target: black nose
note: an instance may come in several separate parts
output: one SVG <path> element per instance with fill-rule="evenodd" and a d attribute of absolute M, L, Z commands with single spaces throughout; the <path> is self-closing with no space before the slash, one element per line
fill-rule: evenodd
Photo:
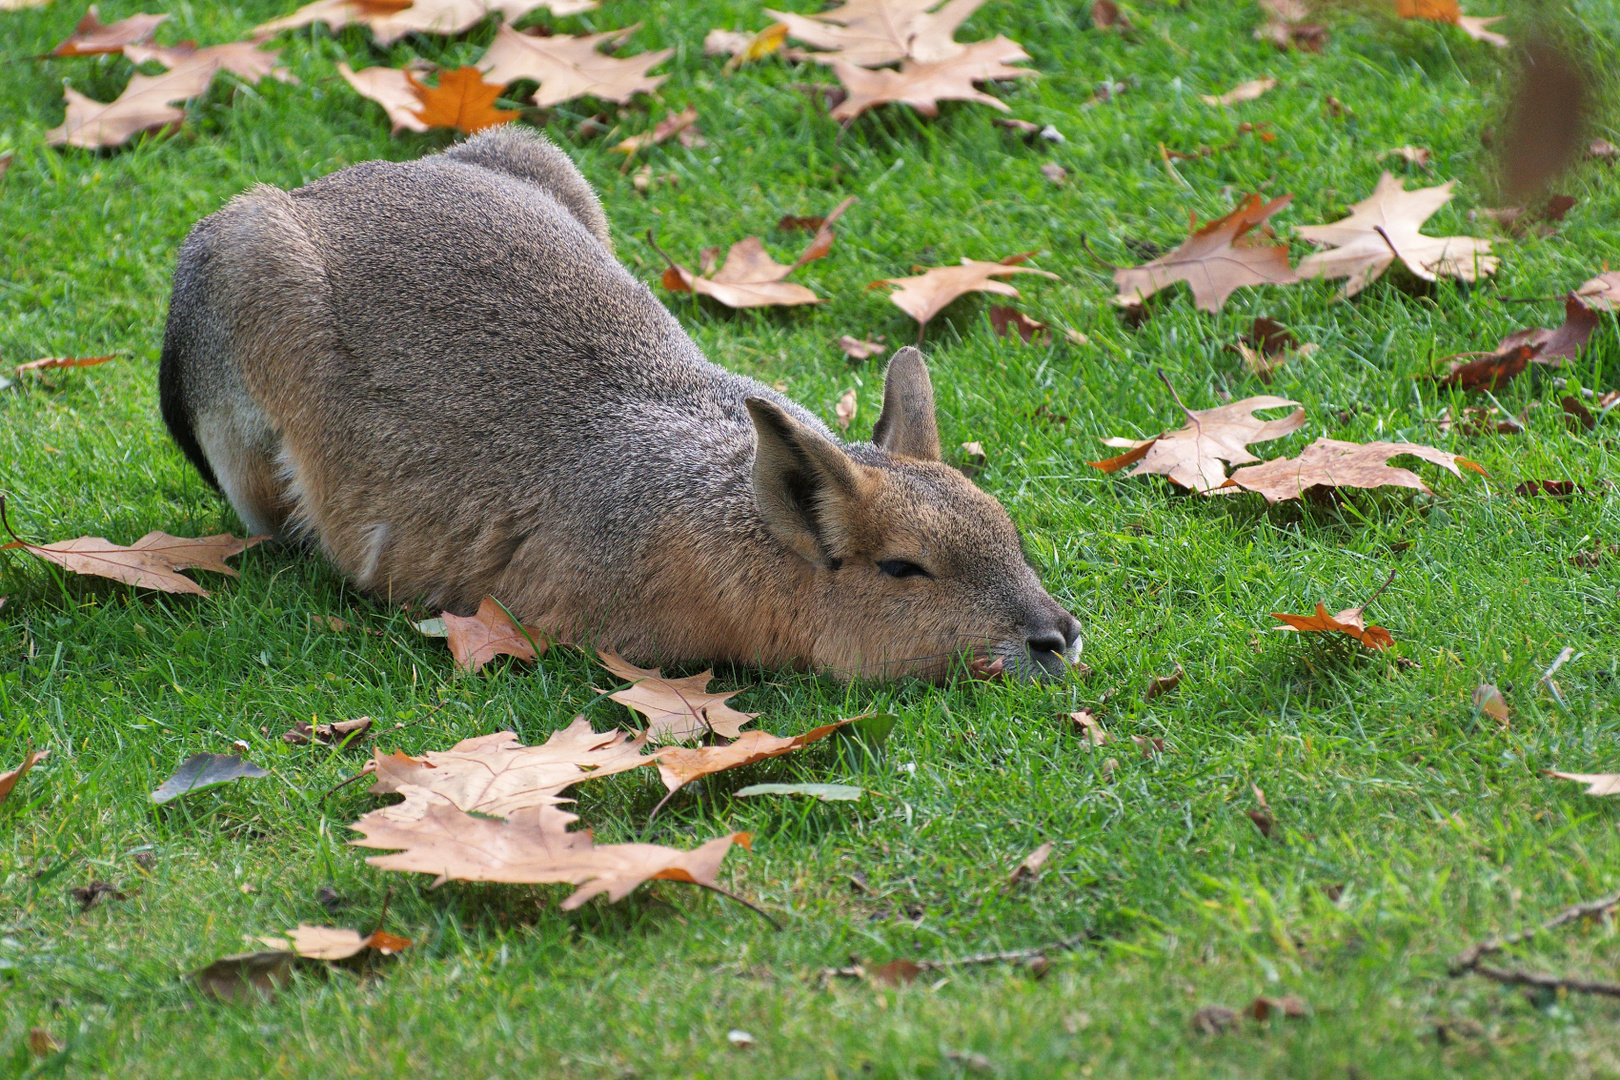
<path fill-rule="evenodd" d="M 1027 637 L 1027 646 L 1032 654 L 1047 652 L 1063 655 L 1080 637 L 1080 623 L 1072 616 L 1065 613 L 1058 626 L 1032 630 Z"/>

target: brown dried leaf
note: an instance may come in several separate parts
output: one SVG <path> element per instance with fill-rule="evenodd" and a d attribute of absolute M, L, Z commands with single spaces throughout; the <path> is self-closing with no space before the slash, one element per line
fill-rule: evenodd
<path fill-rule="evenodd" d="M 1196 1011 L 1191 1018 L 1191 1024 L 1195 1030 L 1202 1034 L 1211 1036 L 1228 1032 L 1238 1025 L 1239 1015 L 1229 1007 L 1218 1006 L 1206 1006 Z"/>
<path fill-rule="evenodd" d="M 875 340 L 867 340 L 857 339 L 849 335 L 843 335 L 836 341 L 842 351 L 853 360 L 863 360 L 881 354 L 887 350 L 887 346 L 882 343 L 885 338 L 881 335 Z"/>
<path fill-rule="evenodd" d="M 610 148 L 614 152 L 631 155 L 646 147 L 659 144 L 674 136 L 680 135 L 693 128 L 698 118 L 697 110 L 691 105 L 678 113 L 669 113 L 650 130 L 629 137 Z"/>
<path fill-rule="evenodd" d="M 1393 635 L 1383 627 L 1365 625 L 1363 613 L 1366 605 L 1344 610 L 1335 615 L 1329 615 L 1322 603 L 1318 601 L 1315 614 L 1305 616 L 1271 612 L 1271 616 L 1287 624 L 1281 630 L 1309 632 L 1338 632 L 1346 634 L 1370 649 L 1380 650 L 1392 647 L 1394 643 Z"/>
<path fill-rule="evenodd" d="M 1524 430 L 1522 421 L 1510 416 L 1504 416 L 1496 406 L 1475 408 L 1464 408 L 1459 415 L 1449 409 L 1434 421 L 1440 433 L 1449 433 L 1454 429 L 1464 435 L 1477 435 L 1490 433 L 1503 434 L 1522 434 Z"/>
<path fill-rule="evenodd" d="M 284 949 L 258 952 L 233 954 L 222 957 L 190 975 L 203 996 L 229 1002 L 250 999 L 267 1000 L 289 983 L 300 958 Z"/>
<path fill-rule="evenodd" d="M 1620 774 L 1584 774 L 1570 773 L 1548 770 L 1546 775 L 1587 785 L 1585 794 L 1601 797 L 1620 795 Z"/>
<path fill-rule="evenodd" d="M 953 36 L 960 24 L 986 1 L 980 0 L 848 0 L 838 8 L 809 15 L 798 15 L 765 9 L 765 14 L 788 25 L 791 37 L 828 52 L 807 54 L 808 58 L 830 63 L 836 61 L 863 67 L 877 67 L 909 59 L 926 63 L 953 59 L 969 47 L 955 41 Z"/>
<path fill-rule="evenodd" d="M 722 266 L 712 277 L 703 277 L 674 262 L 662 275 L 662 283 L 666 289 L 679 292 L 689 291 L 708 296 L 729 307 L 788 306 L 823 302 L 821 298 L 804 286 L 782 280 L 794 270 L 829 253 L 835 237 L 833 225 L 857 198 L 852 196 L 844 200 L 824 218 L 810 244 L 793 264 L 785 265 L 776 262 L 765 249 L 759 237 L 748 237 L 732 245 Z"/>
<path fill-rule="evenodd" d="M 1256 99 L 1277 86 L 1278 80 L 1268 77 L 1241 83 L 1226 93 L 1219 95 L 1200 95 L 1200 100 L 1211 106 L 1228 107 L 1235 104 Z"/>
<path fill-rule="evenodd" d="M 235 576 L 237 572 L 223 562 L 268 538 L 263 536 L 240 539 L 224 534 L 194 539 L 175 537 L 155 530 L 128 547 L 113 544 L 101 537 L 86 537 L 45 545 L 30 544 L 19 540 L 0 546 L 0 550 L 21 549 L 76 573 L 103 577 L 133 585 L 169 592 L 206 596 L 211 595 L 194 581 L 179 575 L 181 569 L 200 568 Z"/>
<path fill-rule="evenodd" d="M 1275 820 L 1264 793 L 1257 785 L 1250 785 L 1258 803 L 1258 808 L 1245 811 L 1246 815 L 1260 832 L 1265 839 L 1271 839 L 1275 825 Z"/>
<path fill-rule="evenodd" d="M 416 115 L 427 128 L 443 127 L 470 133 L 509 123 L 520 115 L 520 111 L 495 109 L 494 104 L 501 93 L 503 84 L 494 84 L 483 81 L 479 68 L 469 65 L 453 70 L 440 69 L 437 85 L 430 87 L 418 81 L 409 70 L 404 73 L 421 103 Z"/>
<path fill-rule="evenodd" d="M 1188 423 L 1177 431 L 1141 441 L 1113 438 L 1104 441 L 1110 446 L 1128 448 L 1126 455 L 1087 463 L 1108 473 L 1139 462 L 1129 475 L 1164 475 L 1182 487 L 1207 493 L 1222 487 L 1227 481 L 1223 461 L 1234 465 L 1260 461 L 1245 448 L 1248 444 L 1273 440 L 1296 431 L 1307 423 L 1303 407 L 1278 420 L 1262 420 L 1253 414 L 1259 410 L 1297 406 L 1299 402 L 1272 396 L 1257 396 L 1209 409 L 1194 411 L 1183 410 Z"/>
<path fill-rule="evenodd" d="M 1308 1007 L 1303 1000 L 1291 994 L 1280 998 L 1255 997 L 1248 1010 L 1249 1015 L 1258 1022 L 1265 1022 L 1273 1013 L 1290 1018 L 1299 1018 L 1308 1015 Z"/>
<path fill-rule="evenodd" d="M 1144 701 L 1150 701 L 1157 697 L 1170 692 L 1178 687 L 1184 677 L 1184 670 L 1181 664 L 1177 662 L 1174 671 L 1168 675 L 1155 677 L 1151 679 L 1144 692 L 1143 697 Z"/>
<path fill-rule="evenodd" d="M 300 923 L 296 928 L 286 931 L 281 935 L 262 935 L 256 939 L 274 950 L 288 952 L 305 959 L 328 961 L 341 961 L 352 957 L 367 949 L 374 949 L 386 955 L 397 953 L 410 946 L 411 940 L 378 931 L 364 937 L 352 929 L 308 925 Z"/>
<path fill-rule="evenodd" d="M 478 63 L 488 82 L 504 85 L 525 78 L 540 83 L 530 101 L 545 109 L 586 95 L 626 105 L 636 93 L 652 93 L 668 76 L 648 76 L 647 72 L 673 55 L 674 49 L 657 50 L 619 59 L 600 52 L 598 47 L 618 45 L 639 27 L 638 23 L 624 29 L 577 37 L 563 33 L 541 38 L 522 34 L 505 25 L 497 27 L 495 39 Z"/>
<path fill-rule="evenodd" d="M 366 68 L 356 73 L 346 62 L 339 62 L 338 72 L 358 94 L 383 106 L 395 133 L 402 129 L 421 132 L 428 130 L 428 124 L 421 118 L 422 101 L 406 70 L 376 66 Z"/>
<path fill-rule="evenodd" d="M 1241 244 L 1249 230 L 1261 225 L 1293 199 L 1290 193 L 1266 203 L 1259 194 L 1250 194 L 1228 215 L 1193 229 L 1188 239 L 1173 251 L 1137 267 L 1116 269 L 1113 278 L 1120 291 L 1113 302 L 1124 307 L 1140 307 L 1146 298 L 1180 280 L 1191 286 L 1198 309 L 1213 313 L 1219 311 L 1237 287 L 1265 284 L 1290 284 L 1298 280 L 1289 265 L 1286 245 L 1260 243 L 1251 238 Z"/>
<path fill-rule="evenodd" d="M 467 31 L 493 13 L 501 13 L 507 25 L 539 8 L 547 8 L 553 16 L 561 17 L 597 8 L 596 0 L 413 0 L 315 0 L 286 17 L 255 27 L 253 34 L 257 37 L 322 21 L 335 30 L 351 23 L 369 27 L 377 44 L 385 46 L 410 33 L 456 35 Z"/>
<path fill-rule="evenodd" d="M 65 57 L 120 53 L 128 45 L 149 40 L 155 28 L 171 16 L 164 14 L 137 14 L 110 24 L 101 24 L 97 7 L 91 5 L 70 36 L 57 45 L 48 55 L 54 57 Z"/>
<path fill-rule="evenodd" d="M 1467 282 L 1494 271 L 1500 261 L 1489 255 L 1491 241 L 1468 237 L 1435 238 L 1421 234 L 1421 225 L 1452 197 L 1453 181 L 1434 187 L 1405 191 L 1403 183 L 1385 171 L 1371 196 L 1352 206 L 1350 215 L 1334 223 L 1296 228 L 1300 237 L 1332 248 L 1306 257 L 1295 270 L 1299 279 L 1348 277 L 1342 295 L 1349 299 L 1384 272 L 1398 258 L 1414 275 L 1431 282 L 1446 274 Z"/>
<path fill-rule="evenodd" d="M 361 717 L 353 720 L 341 721 L 329 724 L 311 724 L 304 721 L 295 722 L 294 727 L 283 733 L 282 740 L 289 745 L 307 745 L 311 743 L 351 745 L 365 738 L 370 732 L 374 721 L 369 717 Z"/>
<path fill-rule="evenodd" d="M 1078 728 L 1084 732 L 1093 748 L 1099 747 L 1108 741 L 1109 736 L 1090 709 L 1084 709 L 1079 711 L 1068 714 Z"/>
<path fill-rule="evenodd" d="M 1620 310 L 1620 271 L 1610 271 L 1591 278 L 1574 291 L 1573 296 L 1579 298 L 1594 310 L 1605 311 Z"/>
<path fill-rule="evenodd" d="M 847 431 L 856 414 L 858 405 L 856 391 L 852 388 L 845 391 L 841 396 L 835 406 L 835 416 L 839 427 L 842 431 Z"/>
<path fill-rule="evenodd" d="M 1540 351 L 1540 346 L 1528 344 L 1507 345 L 1505 339 L 1503 350 L 1469 360 L 1459 360 L 1452 362 L 1446 375 L 1438 379 L 1441 388 L 1457 388 L 1465 391 L 1482 390 L 1494 390 L 1505 385 L 1522 372 Z"/>
<path fill-rule="evenodd" d="M 1028 252 L 1007 257 L 1000 262 L 984 262 L 963 258 L 960 265 L 934 268 L 914 277 L 880 280 L 867 287 L 874 288 L 880 285 L 894 285 L 900 287 L 889 296 L 892 302 L 922 325 L 926 324 L 952 301 L 969 292 L 982 291 L 1018 298 L 1021 294 L 1010 284 L 992 279 L 1019 273 L 1033 273 L 1055 279 L 1057 274 L 1017 265 L 1036 253 Z"/>
<path fill-rule="evenodd" d="M 1582 300 L 1577 292 L 1565 297 L 1565 322 L 1555 329 L 1531 328 L 1515 332 L 1502 339 L 1498 346 L 1498 353 L 1528 347 L 1532 351 L 1529 360 L 1558 366 L 1562 359 L 1576 359 L 1600 323 L 1595 303 L 1591 307 Z"/>
<path fill-rule="evenodd" d="M 1094 0 L 1090 10 L 1090 19 L 1094 28 L 1124 33 L 1135 28 L 1112 0 Z"/>
<path fill-rule="evenodd" d="M 885 986 L 896 987 L 912 984 L 922 973 L 924 968 L 911 960 L 900 958 L 885 963 L 867 971 L 868 978 L 874 983 Z"/>
<path fill-rule="evenodd" d="M 1253 36 L 1256 41 L 1270 40 L 1280 51 L 1295 47 L 1308 52 L 1321 52 L 1325 45 L 1328 34 L 1326 26 L 1305 21 L 1312 16 L 1311 6 L 1302 0 L 1259 0 L 1259 5 L 1267 19 L 1262 27 L 1255 30 Z"/>
<path fill-rule="evenodd" d="M 655 763 L 653 757 L 641 755 L 648 739 L 645 734 L 633 737 L 618 730 L 598 734 L 581 715 L 566 728 L 555 732 L 540 746 L 522 746 L 513 732 L 505 731 L 464 740 L 446 751 L 430 751 L 419 758 L 376 750 L 367 770 L 376 778 L 370 794 L 405 794 L 407 802 L 375 812 L 413 820 L 428 802 L 444 802 L 461 810 L 503 817 L 528 807 L 552 805 L 563 790 L 578 782 L 615 774 Z M 432 798 L 409 798 L 412 789 Z"/>
<path fill-rule="evenodd" d="M 60 1052 L 64 1049 L 63 1044 L 44 1028 L 35 1026 L 30 1029 L 28 1037 L 28 1043 L 29 1051 L 34 1055 L 40 1057 L 46 1057 Z"/>
<path fill-rule="evenodd" d="M 1008 887 L 1031 881 L 1037 878 L 1054 848 L 1053 842 L 1048 841 L 1039 845 L 1012 870 L 1007 882 Z"/>
<path fill-rule="evenodd" d="M 1427 171 L 1431 171 L 1432 152 L 1427 148 L 1407 145 L 1389 150 L 1378 155 L 1378 160 L 1383 160 L 1393 156 L 1399 158 L 1412 165 L 1417 166 Z"/>
<path fill-rule="evenodd" d="M 874 106 L 889 103 L 905 103 L 927 118 L 937 116 L 940 100 L 959 100 L 983 103 L 1004 111 L 1009 107 L 1003 102 L 974 88 L 974 83 L 1034 76 L 1036 71 L 1008 66 L 1014 62 L 1031 59 L 1020 46 L 1000 35 L 992 40 L 973 43 L 951 58 L 934 62 L 903 61 L 898 72 L 889 69 L 869 70 L 841 60 L 830 60 L 832 70 L 849 94 L 830 114 L 833 118 L 847 123 Z"/>
<path fill-rule="evenodd" d="M 92 881 L 89 885 L 68 889 L 68 895 L 81 904 L 81 910 L 87 911 L 103 900 L 108 898 L 122 901 L 128 898 L 126 894 L 110 883 L 102 881 Z"/>
<path fill-rule="evenodd" d="M 796 736 L 784 737 L 757 730 L 742 733 L 733 743 L 693 748 L 683 747 L 664 747 L 648 757 L 649 762 L 655 760 L 662 779 L 667 789 L 672 792 L 699 778 L 785 754 L 819 741 L 860 717 L 856 717 L 822 725 Z"/>
<path fill-rule="evenodd" d="M 458 671 L 466 673 L 476 672 L 497 655 L 509 655 L 531 662 L 547 649 L 547 640 L 538 629 L 516 626 L 493 597 L 485 597 L 474 616 L 462 617 L 446 612 L 440 614 L 447 631 L 447 643 Z"/>
<path fill-rule="evenodd" d="M 40 751 L 25 751 L 21 765 L 17 768 L 0 773 L 0 803 L 4 802 L 21 778 L 37 763 L 47 757 L 50 752 L 48 748 Z"/>
<path fill-rule="evenodd" d="M 1460 477 L 1459 464 L 1487 476 L 1476 463 L 1448 452 L 1417 444 L 1378 442 L 1359 444 L 1322 437 L 1311 444 L 1296 458 L 1275 459 L 1237 469 L 1224 485 L 1227 489 L 1237 488 L 1260 493 L 1271 503 L 1300 497 L 1313 486 L 1371 488 L 1395 485 L 1431 493 L 1419 478 L 1410 471 L 1385 464 L 1391 456 L 1410 454 L 1439 465 Z"/>
<path fill-rule="evenodd" d="M 1016 334 L 1024 344 L 1048 344 L 1052 337 L 1050 329 L 1046 324 L 1030 318 L 1011 306 L 995 305 L 989 308 L 988 314 L 993 330 L 998 337 L 1006 338 L 1011 332 Z"/>
<path fill-rule="evenodd" d="M 1500 690 L 1494 684 L 1481 684 L 1473 690 L 1472 701 L 1475 708 L 1492 717 L 1505 727 L 1510 726 L 1509 720 L 1510 714 L 1506 701 Z"/>
<path fill-rule="evenodd" d="M 712 669 L 683 679 L 665 679 L 658 669 L 643 669 L 630 664 L 614 653 L 598 650 L 598 654 L 604 666 L 616 676 L 634 682 L 632 686 L 608 695 L 613 699 L 643 714 L 649 721 L 645 736 L 652 741 L 684 741 L 712 731 L 725 738 L 739 738 L 741 726 L 760 715 L 739 712 L 724 704 L 741 690 L 718 695 L 708 692 L 707 687 L 713 676 Z"/>
<path fill-rule="evenodd" d="M 18 375 L 26 372 L 65 368 L 95 366 L 115 359 L 116 353 L 91 357 L 46 357 L 27 362 L 16 366 L 15 371 Z"/>

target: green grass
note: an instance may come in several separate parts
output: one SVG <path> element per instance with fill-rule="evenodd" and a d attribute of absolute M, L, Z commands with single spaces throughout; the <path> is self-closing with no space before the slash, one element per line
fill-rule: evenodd
<path fill-rule="evenodd" d="M 418 636 L 405 615 L 358 594 L 316 559 L 260 547 L 207 599 L 164 596 L 62 574 L 15 551 L 0 559 L 0 769 L 32 745 L 53 751 L 0 811 L 0 1074 L 81 1077 L 912 1077 L 997 1076 L 1612 1076 L 1620 1072 L 1619 1004 L 1447 978 L 1446 959 L 1483 935 L 1526 925 L 1616 885 L 1620 812 L 1540 773 L 1616 766 L 1620 555 L 1584 569 L 1570 557 L 1620 540 L 1615 414 L 1591 434 L 1566 428 L 1547 377 L 1526 376 L 1495 396 L 1514 413 L 1540 399 L 1520 437 L 1440 435 L 1428 421 L 1455 399 L 1420 378 L 1440 355 L 1488 347 L 1509 329 L 1557 320 L 1559 304 L 1502 305 L 1496 297 L 1553 296 L 1620 260 L 1615 168 L 1583 163 L 1561 186 L 1581 199 L 1554 236 L 1501 241 L 1501 272 L 1479 288 L 1380 281 L 1348 305 L 1326 283 L 1239 292 L 1219 316 L 1199 314 L 1179 290 L 1134 329 L 1111 306 L 1108 274 L 1084 253 L 1132 263 L 1127 238 L 1167 245 L 1250 190 L 1296 194 L 1278 229 L 1333 219 L 1373 187 L 1385 149 L 1423 144 L 1458 192 L 1428 231 L 1490 235 L 1467 211 L 1497 204 L 1480 128 L 1501 123 L 1513 57 L 1435 25 L 1339 15 L 1323 56 L 1285 55 L 1254 41 L 1248 4 L 1135 2 L 1130 38 L 1090 31 L 1078 2 L 989 2 L 960 35 L 1020 40 L 1043 76 L 994 90 L 1022 118 L 1057 126 L 1068 142 L 1043 149 L 993 125 L 989 107 L 946 105 L 934 121 L 891 106 L 839 132 L 792 83 L 829 76 L 771 60 L 726 77 L 700 47 L 708 28 L 762 26 L 758 3 L 616 0 L 554 26 L 572 33 L 642 22 L 632 48 L 675 47 L 661 98 L 621 113 L 626 133 L 693 103 L 709 145 L 646 156 L 665 183 L 639 196 L 604 141 L 573 140 L 589 100 L 556 109 L 545 124 L 602 192 L 624 261 L 650 282 L 662 268 L 643 233 L 689 265 L 701 247 L 759 234 L 782 256 L 803 242 L 773 224 L 858 194 L 831 256 L 798 275 L 830 301 L 811 310 L 738 313 L 668 297 L 711 358 L 774 383 L 829 418 L 840 392 L 858 387 L 862 437 L 879 409 L 879 364 L 849 365 L 832 342 L 842 332 L 911 341 L 916 327 L 866 283 L 929 265 L 1029 251 L 1061 281 L 1019 277 L 1027 313 L 1086 333 L 1090 344 L 1025 347 L 993 337 L 982 298 L 958 302 L 927 330 L 945 445 L 982 441 L 990 458 L 979 478 L 1023 527 L 1052 592 L 1085 621 L 1090 679 L 1057 686 L 850 684 L 787 672 L 721 672 L 766 729 L 789 733 L 860 709 L 902 716 L 880 759 L 851 764 L 826 746 L 695 784 L 661 812 L 647 838 L 684 847 L 734 828 L 759 838 L 727 858 L 722 880 L 775 913 L 783 932 L 723 898 L 665 882 L 563 914 L 559 889 L 447 884 L 373 871 L 343 826 L 375 804 L 357 783 L 325 796 L 364 756 L 280 742 L 296 718 L 421 720 L 380 743 L 413 753 L 507 726 L 535 742 L 583 709 L 601 728 L 627 720 L 579 653 L 456 680 L 440 642 Z M 473 58 L 493 29 L 375 49 L 363 30 L 298 32 L 280 40 L 299 85 L 218 80 L 177 134 L 104 153 L 47 149 L 63 80 L 105 101 L 128 76 L 123 59 L 35 62 L 82 13 L 64 1 L 1 15 L 0 149 L 16 155 L 0 186 L 0 358 L 120 353 L 112 365 L 26 378 L 0 396 L 0 475 L 14 529 L 32 539 L 242 530 L 169 442 L 156 413 L 155 374 L 173 255 L 191 224 L 255 181 L 291 187 L 362 159 L 415 157 L 449 144 L 444 133 L 390 139 L 381 110 L 351 94 L 334 65 Z M 1356 492 L 1331 505 L 1195 498 L 1087 468 L 1106 436 L 1156 432 L 1176 415 L 1153 371 L 1163 367 L 1191 408 L 1263 391 L 1225 346 L 1264 313 L 1322 347 L 1269 388 L 1304 402 L 1312 422 L 1265 454 L 1294 453 L 1314 437 L 1427 441 L 1482 462 L 1490 480 L 1417 466 L 1437 493 Z M 391 890 L 386 925 L 420 943 L 367 977 L 308 978 L 264 1005 L 222 1006 L 198 1000 L 183 974 L 297 921 L 371 927 Z M 1015 965 L 967 968 L 899 990 L 818 979 L 822 967 L 1022 948 L 1088 933 L 1039 980 Z M 1393 568 L 1397 577 L 1370 614 L 1397 635 L 1395 657 L 1272 631 L 1268 612 L 1359 604 Z M 225 41 L 293 7 L 291 0 L 218 6 L 107 0 L 102 18 L 172 10 L 159 40 Z M 146 795 L 186 756 L 241 741 L 275 775 L 153 808 Z M 604 841 L 638 838 L 662 787 L 638 773 L 585 788 L 577 809 Z M 1527 968 L 1611 979 L 1620 951 L 1605 927 L 1570 926 L 1517 951 Z M 1505 28 L 1523 38 L 1537 15 L 1615 56 L 1620 4 L 1583 0 L 1520 10 Z M 1197 1035 L 1192 1012 L 1291 992 L 1310 1002 L 1311 1017 Z M 799 780 L 861 782 L 872 793 L 856 805 L 729 797 L 745 783 Z M 1575 370 L 1588 388 L 1620 385 L 1620 335 L 1610 315 Z M 1277 135 L 1166 172 L 1157 149 L 1227 143 L 1241 121 L 1270 122 Z M 1104 701 L 1112 743 L 1092 753 L 1061 715 Z M 1224 112 L 1195 98 L 1269 72 L 1281 87 Z M 1010 867 L 1044 839 L 1057 846 L 1037 885 L 1004 891 Z M 1478 682 L 1502 685 L 1514 716 L 1504 731 L 1468 703 Z M 1586 490 L 1568 501 L 1514 496 L 1523 479 L 1572 479 Z M 110 880 L 129 895 L 81 913 L 68 887 Z M 1145 682 L 1181 662 L 1188 675 L 1176 692 L 1144 702 Z M 1248 821 L 1255 783 L 1278 819 L 1270 842 Z M 1535 681 L 1564 646 L 1563 709 Z M 26 1049 L 34 1025 L 67 1044 L 44 1060 Z M 1130 735 L 1162 735 L 1174 752 L 1144 760 Z M 1104 79 L 1128 87 L 1110 103 L 1088 102 Z M 1038 172 L 1048 159 L 1072 170 L 1061 188 Z M 315 899 L 328 884 L 348 902 L 332 915 Z M 344 634 L 316 628 L 313 614 L 348 620 Z M 1321 104 L 1329 93 L 1355 111 L 1337 120 Z M 729 1046 L 729 1028 L 755 1035 L 751 1051 Z"/>

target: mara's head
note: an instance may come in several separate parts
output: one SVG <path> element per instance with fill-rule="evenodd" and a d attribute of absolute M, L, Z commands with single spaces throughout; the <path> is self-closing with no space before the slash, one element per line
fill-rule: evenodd
<path fill-rule="evenodd" d="M 1025 559 L 1018 531 L 999 503 L 941 459 L 931 383 L 920 352 L 908 347 L 897 352 L 887 372 L 882 413 L 874 428 L 872 444 L 839 445 L 766 400 L 748 402 L 758 437 L 752 484 L 766 527 L 784 546 L 814 567 L 816 612 L 808 613 L 821 627 L 810 661 L 819 668 L 861 676 L 945 678 L 966 659 L 1001 665 L 1005 672 L 1024 679 L 1061 675 L 1080 652 L 1080 623 L 1048 595 Z"/>

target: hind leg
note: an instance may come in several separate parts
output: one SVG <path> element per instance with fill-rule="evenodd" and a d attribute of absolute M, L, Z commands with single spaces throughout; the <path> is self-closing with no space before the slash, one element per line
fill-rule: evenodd
<path fill-rule="evenodd" d="M 218 395 L 197 410 L 194 434 L 223 491 L 250 533 L 288 539 L 292 502 L 287 493 L 280 461 L 280 441 L 262 410 L 239 384 L 232 393 Z"/>

